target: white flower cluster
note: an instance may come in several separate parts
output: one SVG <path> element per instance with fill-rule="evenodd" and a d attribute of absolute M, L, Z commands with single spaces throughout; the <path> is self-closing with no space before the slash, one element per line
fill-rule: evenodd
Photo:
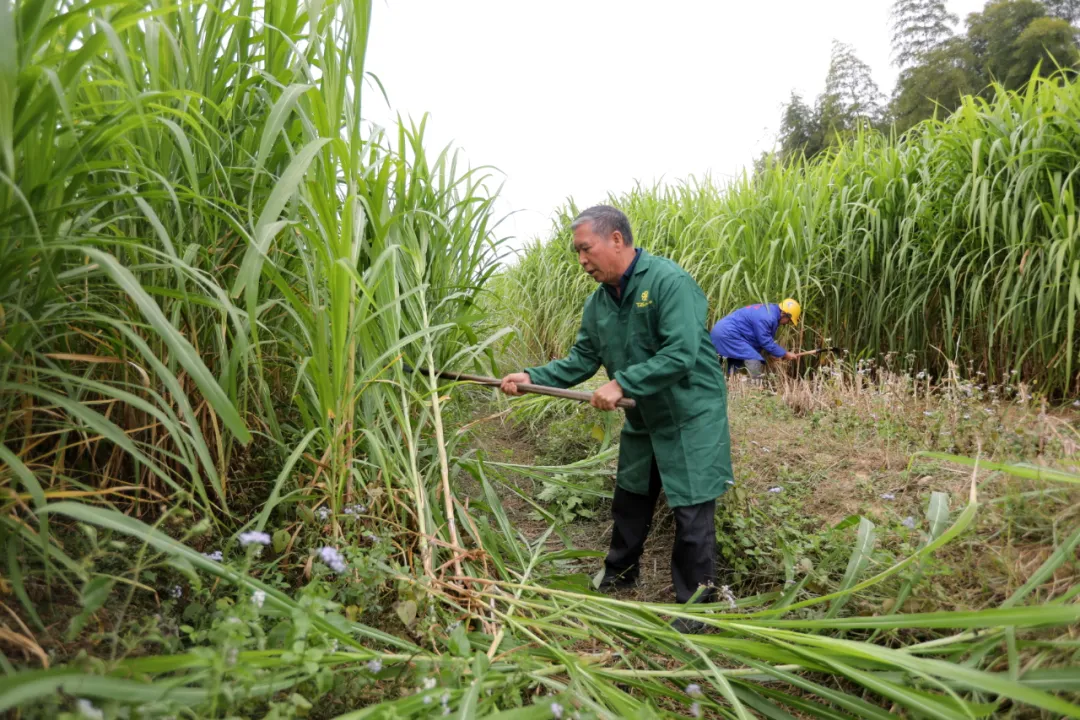
<path fill-rule="evenodd" d="M 737 610 L 737 601 L 729 586 L 724 585 L 720 588 L 720 592 L 723 598 L 729 605 L 729 609 L 733 610 Z"/>
<path fill-rule="evenodd" d="M 342 573 L 346 571 L 347 567 L 345 560 L 341 553 L 336 548 L 329 546 L 323 546 L 318 552 L 320 559 L 333 570 L 338 573 Z"/>
<path fill-rule="evenodd" d="M 253 544 L 257 544 L 265 546 L 269 545 L 271 542 L 271 538 L 269 534 L 259 531 L 252 531 L 241 533 L 238 539 L 242 546 L 246 547 Z"/>
<path fill-rule="evenodd" d="M 104 715 L 103 711 L 96 707 L 89 701 L 85 699 L 78 699 L 76 702 L 76 708 L 81 716 L 90 720 L 104 720 Z"/>

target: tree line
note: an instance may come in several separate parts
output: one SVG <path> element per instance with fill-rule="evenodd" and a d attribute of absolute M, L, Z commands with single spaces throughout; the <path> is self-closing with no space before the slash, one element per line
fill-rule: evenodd
<path fill-rule="evenodd" d="M 1071 72 L 1080 62 L 1077 22 L 1080 18 L 1080 0 L 990 0 L 982 11 L 967 15 L 964 33 L 957 33 L 958 18 L 947 9 L 945 0 L 894 0 L 891 13 L 893 63 L 901 70 L 891 98 L 886 98 L 872 78 L 869 66 L 858 58 L 850 45 L 834 40 L 825 87 L 812 106 L 794 90 L 782 111 L 777 153 L 784 162 L 804 155 L 809 159 L 835 144 L 840 137 L 868 128 L 901 133 L 929 117 L 947 115 L 958 107 L 963 95 L 990 95 L 994 82 L 1012 90 L 1023 86 L 1036 72 L 1044 77 L 1060 70 Z"/>

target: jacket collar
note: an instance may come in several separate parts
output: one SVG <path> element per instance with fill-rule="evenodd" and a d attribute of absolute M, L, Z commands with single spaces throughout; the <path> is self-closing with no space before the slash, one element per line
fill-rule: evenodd
<path fill-rule="evenodd" d="M 636 276 L 642 274 L 648 270 L 652 262 L 653 257 L 646 250 L 642 249 L 636 263 L 633 275 Z"/>

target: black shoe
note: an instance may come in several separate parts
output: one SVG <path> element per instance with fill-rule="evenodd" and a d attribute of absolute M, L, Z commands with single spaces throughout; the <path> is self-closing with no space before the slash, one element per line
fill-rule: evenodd
<path fill-rule="evenodd" d="M 599 585 L 598 589 L 602 592 L 610 592 L 624 590 L 633 588 L 637 586 L 638 580 L 636 576 L 615 575 L 605 574 Z"/>
<path fill-rule="evenodd" d="M 691 619 L 683 618 L 676 618 L 671 624 L 672 628 L 681 634 L 704 634 L 708 626 L 703 622 Z"/>

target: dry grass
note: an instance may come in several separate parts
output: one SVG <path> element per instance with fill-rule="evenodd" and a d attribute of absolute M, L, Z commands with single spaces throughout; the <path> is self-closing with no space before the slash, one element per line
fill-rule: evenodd
<path fill-rule="evenodd" d="M 919 449 L 962 450 L 999 460 L 1032 460 L 1060 467 L 1076 467 L 1077 430 L 1075 412 L 1050 412 L 1026 394 L 1026 389 L 972 389 L 963 384 L 933 387 L 904 373 L 878 372 L 818 373 L 808 380 L 779 379 L 774 387 L 762 388 L 734 379 L 730 384 L 729 412 L 732 431 L 733 466 L 748 508 L 765 509 L 775 496 L 768 490 L 778 487 L 799 497 L 800 525 L 830 528 L 851 515 L 866 516 L 878 525 L 881 547 L 897 549 L 899 520 L 909 517 L 921 520 L 931 491 L 948 492 L 954 509 L 966 502 L 972 476 L 967 469 L 910 460 Z M 1026 539 L 1017 535 L 1044 535 L 1048 526 L 1080 513 L 1080 492 L 1061 491 L 1020 505 L 985 504 L 976 536 L 946 548 L 938 557 L 941 575 L 908 602 L 906 610 L 987 607 L 999 602 L 1027 579 L 1049 553 L 1050 538 Z M 643 558 L 640 585 L 618 596 L 627 600 L 673 601 L 669 561 L 675 525 L 662 499 Z M 537 436 L 486 403 L 476 416 L 489 419 L 472 427 L 472 443 L 493 458 L 531 464 L 536 458 Z M 593 519 L 579 519 L 565 528 L 575 547 L 605 551 L 612 527 L 606 501 Z M 548 528 L 528 503 L 510 493 L 504 493 L 504 503 L 516 526 L 533 539 Z M 984 502 L 1007 494 L 1035 490 L 1034 484 L 980 472 L 979 493 Z M 740 589 L 745 594 L 776 587 L 784 579 L 778 570 Z M 1076 569 L 1062 568 L 1048 585 L 1059 589 L 1075 579 Z M 599 567 L 599 560 L 581 561 L 580 572 L 594 573 Z M 538 483 L 521 477 L 521 489 L 535 495 Z M 554 534 L 549 541 L 553 550 L 562 546 Z M 875 612 L 873 604 L 860 603 L 865 611 Z"/>

